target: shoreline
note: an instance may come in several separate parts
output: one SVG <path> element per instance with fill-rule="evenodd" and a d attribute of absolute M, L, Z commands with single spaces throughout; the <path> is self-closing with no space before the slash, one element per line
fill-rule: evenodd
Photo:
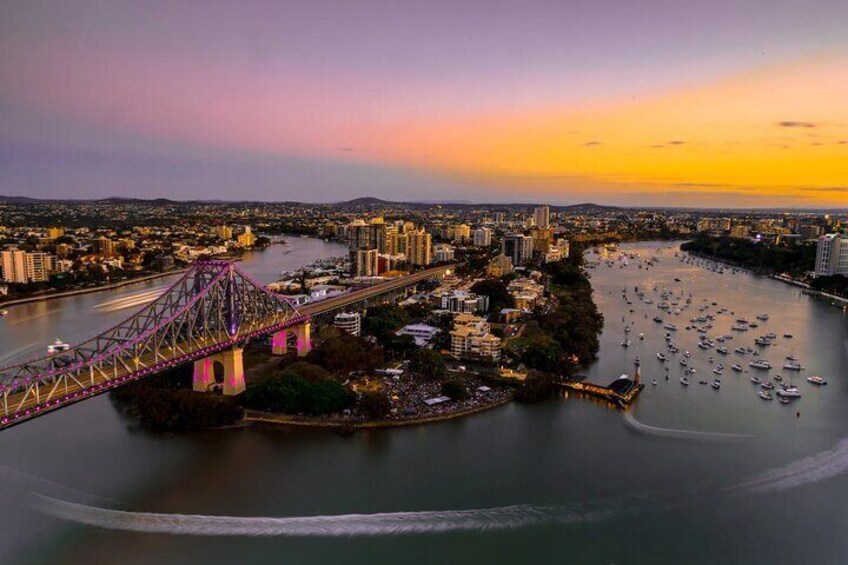
<path fill-rule="evenodd" d="M 357 422 L 342 418 L 305 417 L 271 413 L 253 410 L 245 410 L 245 416 L 241 421 L 251 425 L 273 425 L 337 429 L 350 428 L 354 430 L 369 429 L 384 429 L 435 423 L 464 417 L 487 411 L 508 404 L 514 400 L 515 395 L 511 394 L 506 397 L 487 404 L 442 415 L 392 420 L 387 419 L 379 420 L 361 421 Z"/>
<path fill-rule="evenodd" d="M 171 270 L 165 273 L 157 273 L 98 286 L 79 289 L 68 291 L 48 293 L 29 297 L 0 302 L 0 307 L 5 307 L 35 302 L 45 301 L 93 293 L 120 288 L 131 285 L 185 273 L 189 268 Z"/>

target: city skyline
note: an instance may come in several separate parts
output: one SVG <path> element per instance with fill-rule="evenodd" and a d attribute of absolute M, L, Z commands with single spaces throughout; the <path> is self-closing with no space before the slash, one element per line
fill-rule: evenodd
<path fill-rule="evenodd" d="M 123 4 L 5 4 L 0 10 L 0 44 L 7 55 L 0 64 L 0 194 L 67 198 L 142 197 L 153 198 L 333 202 L 369 195 L 393 201 L 547 202 L 558 205 L 586 202 L 627 206 L 758 207 L 838 207 L 848 200 L 848 106 L 848 39 L 844 36 L 848 6 L 838 2 L 785 2 L 778 8 L 762 2 L 667 5 L 651 2 L 553 3 L 405 7 L 376 2 L 342 9 L 330 3 L 266 3 L 165 6 Z"/>

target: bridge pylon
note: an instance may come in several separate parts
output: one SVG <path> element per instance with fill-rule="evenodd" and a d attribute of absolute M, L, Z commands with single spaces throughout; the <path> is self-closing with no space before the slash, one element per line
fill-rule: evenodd
<path fill-rule="evenodd" d="M 294 327 L 295 337 L 296 335 L 297 353 L 298 357 L 305 357 L 312 350 L 311 329 L 310 323 L 308 320 L 303 323 Z"/>
<path fill-rule="evenodd" d="M 245 388 L 243 357 L 243 349 L 239 347 L 234 347 L 194 362 L 193 385 L 193 390 L 200 392 L 209 392 L 216 383 L 214 372 L 215 363 L 221 363 L 223 370 L 223 394 L 227 396 L 234 396 L 244 392 Z"/>

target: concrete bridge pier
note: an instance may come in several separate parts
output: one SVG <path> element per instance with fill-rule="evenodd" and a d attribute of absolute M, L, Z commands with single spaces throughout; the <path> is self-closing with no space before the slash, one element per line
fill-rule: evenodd
<path fill-rule="evenodd" d="M 295 333 L 297 346 L 297 353 L 298 357 L 304 357 L 312 350 L 311 331 L 311 326 L 309 321 L 295 327 L 294 329 Z"/>
<path fill-rule="evenodd" d="M 223 368 L 223 395 L 234 396 L 244 392 L 245 388 L 243 357 L 243 349 L 237 346 L 206 358 L 194 362 L 193 391 L 208 392 L 215 383 L 215 364 L 220 363 Z"/>
<path fill-rule="evenodd" d="M 278 332 L 273 334 L 272 335 L 271 342 L 273 355 L 284 355 L 287 353 L 288 345 L 287 341 L 288 337 L 288 333 L 285 329 Z"/>

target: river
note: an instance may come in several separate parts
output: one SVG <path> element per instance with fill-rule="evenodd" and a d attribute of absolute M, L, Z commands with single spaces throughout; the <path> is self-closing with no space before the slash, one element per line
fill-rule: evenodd
<path fill-rule="evenodd" d="M 596 298 L 606 320 L 599 359 L 587 372 L 592 381 L 606 382 L 631 369 L 638 355 L 646 388 L 627 414 L 584 399 L 562 398 L 531 406 L 513 404 L 465 419 L 418 427 L 360 432 L 346 438 L 325 430 L 248 428 L 169 437 L 131 430 L 105 397 L 89 400 L 0 433 L 3 482 L 0 539 L 4 555 L 35 563 L 121 562 L 126 563 L 306 563 L 461 562 L 842 563 L 848 556 L 844 502 L 848 497 L 848 374 L 848 318 L 838 309 L 779 282 L 746 274 L 717 273 L 675 257 L 676 247 L 663 242 L 622 245 L 621 250 L 641 255 L 624 268 L 617 254 L 590 271 Z M 132 310 L 104 313 L 96 305 L 163 284 L 159 281 L 137 288 L 18 307 L 0 325 L 0 356 L 57 334 L 69 340 L 119 318 Z M 780 367 L 785 356 L 793 353 L 807 369 L 793 379 L 804 396 L 788 405 L 760 400 L 747 357 L 732 353 L 735 346 L 753 346 L 754 336 L 771 331 L 781 336 L 760 355 Z M 653 287 L 692 294 L 692 307 L 678 315 L 662 314 L 680 327 L 673 340 L 692 353 L 693 385 L 681 386 L 680 354 L 664 365 L 655 358 L 665 347 L 664 330 L 651 320 L 659 310 L 634 298 L 634 285 L 656 298 Z M 736 317 L 768 312 L 771 319 L 729 341 L 730 356 L 699 350 L 695 333 L 684 329 L 705 299 L 729 310 L 716 318 L 711 336 L 727 332 Z M 158 533 L 109 530 L 66 522 L 41 513 L 29 491 L 95 508 L 49 508 L 114 526 L 151 528 Z M 271 274 L 312 261 L 316 256 L 291 261 L 274 247 L 245 261 L 246 268 Z M 727 366 L 720 391 L 696 383 L 712 379 L 710 355 Z M 338 256 L 340 248 L 309 240 L 294 240 L 292 245 L 317 246 L 313 251 Z M 816 388 L 803 378 L 816 373 L 828 378 L 828 386 Z M 624 325 L 633 323 L 630 348 L 621 347 Z M 659 258 L 654 267 L 639 269 L 636 264 L 651 255 Z M 742 374 L 728 370 L 738 360 L 746 369 Z M 120 509 L 131 513 L 115 515 L 95 509 Z M 631 306 L 621 298 L 627 287 Z M 140 519 L 136 512 L 157 513 Z"/>

